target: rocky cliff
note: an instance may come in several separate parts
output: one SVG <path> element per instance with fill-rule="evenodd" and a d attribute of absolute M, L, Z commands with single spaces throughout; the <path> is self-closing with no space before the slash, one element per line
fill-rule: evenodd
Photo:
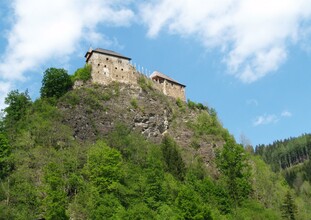
<path fill-rule="evenodd" d="M 189 107 L 185 102 L 164 95 L 155 89 L 146 82 L 142 82 L 139 87 L 126 84 L 116 83 L 107 86 L 99 85 L 88 85 L 72 91 L 66 94 L 59 103 L 58 108 L 64 113 L 64 123 L 73 129 L 75 138 L 81 141 L 94 141 L 99 138 L 106 137 L 117 125 L 121 124 L 125 125 L 134 131 L 142 134 L 147 138 L 156 143 L 161 142 L 163 136 L 167 134 L 174 138 L 179 145 L 183 150 L 184 157 L 189 161 L 192 157 L 200 155 L 208 166 L 214 156 L 214 149 L 224 144 L 224 135 L 228 135 L 227 131 L 220 125 L 217 119 L 212 117 L 207 108 L 201 109 L 194 105 Z M 210 133 L 200 132 L 200 126 L 210 127 Z M 218 127 L 217 131 L 212 132 Z"/>

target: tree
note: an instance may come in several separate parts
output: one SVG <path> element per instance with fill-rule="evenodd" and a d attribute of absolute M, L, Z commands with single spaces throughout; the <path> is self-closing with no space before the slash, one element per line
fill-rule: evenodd
<path fill-rule="evenodd" d="M 289 191 L 288 191 L 285 196 L 284 202 L 281 208 L 282 213 L 282 217 L 286 218 L 284 219 L 294 220 L 296 219 L 296 215 L 297 209 L 296 204 L 295 206 L 293 198 L 292 196 Z"/>
<path fill-rule="evenodd" d="M 153 148 L 149 153 L 149 155 L 147 159 L 146 180 L 145 185 L 146 189 L 145 190 L 145 197 L 148 205 L 153 209 L 154 209 L 160 206 L 161 202 L 163 202 L 165 197 L 163 190 L 163 182 L 164 176 L 163 167 L 161 159 L 161 152 L 158 148 Z"/>
<path fill-rule="evenodd" d="M 247 157 L 242 146 L 235 144 L 233 140 L 228 140 L 226 144 L 224 145 L 222 150 L 217 152 L 216 157 L 216 163 L 219 170 L 225 183 L 230 196 L 233 201 L 235 205 L 239 205 L 242 201 L 248 197 L 251 191 L 250 174 L 250 167 L 247 161 Z"/>
<path fill-rule="evenodd" d="M 72 88 L 73 83 L 72 83 L 71 79 L 66 70 L 62 69 L 52 68 L 48 68 L 44 73 L 43 79 L 42 82 L 42 86 L 40 90 L 41 96 L 41 97 L 45 97 L 47 98 L 52 97 L 59 98 Z"/>
<path fill-rule="evenodd" d="M 67 217 L 66 212 L 67 201 L 66 194 L 64 188 L 64 182 L 60 165 L 54 162 L 51 162 L 45 167 L 44 172 L 44 180 L 46 187 L 45 191 L 46 195 L 46 196 L 43 201 L 44 207 L 46 211 L 46 219 L 68 219 L 68 215 Z"/>
<path fill-rule="evenodd" d="M 87 173 L 90 179 L 90 181 L 94 186 L 98 188 L 101 193 L 113 191 L 117 185 L 117 184 L 121 178 L 122 174 L 121 166 L 122 164 L 122 158 L 120 152 L 107 146 L 105 142 L 97 142 L 96 145 L 91 148 L 88 153 L 88 160 L 86 166 Z"/>
<path fill-rule="evenodd" d="M 199 220 L 207 220 L 212 219 L 211 212 L 208 207 L 204 205 L 204 204 L 201 200 L 199 195 L 193 190 L 192 190 L 190 186 L 186 185 L 182 186 L 178 195 L 175 202 L 176 202 L 177 207 L 180 209 L 182 218 L 180 219 L 187 219 L 192 220 L 190 219 Z"/>
<path fill-rule="evenodd" d="M 180 153 L 178 150 L 176 142 L 170 137 L 169 136 L 165 136 L 162 142 L 161 148 L 166 166 L 166 170 L 172 174 L 174 176 L 180 180 L 184 179 L 186 168 L 185 170 L 185 165 L 182 158 Z"/>
<path fill-rule="evenodd" d="M 5 134 L 0 133 L 0 179 L 3 179 L 8 173 L 10 169 L 10 165 L 9 161 L 11 153 L 11 151 L 7 138 L 3 135 Z"/>
<path fill-rule="evenodd" d="M 4 109 L 5 115 L 5 122 L 6 126 L 9 123 L 14 123 L 18 121 L 23 117 L 26 115 L 27 110 L 31 105 L 32 102 L 27 89 L 25 92 L 21 92 L 21 94 L 18 90 L 14 90 L 10 92 L 9 92 L 7 97 L 5 99 L 5 104 L 9 106 Z"/>

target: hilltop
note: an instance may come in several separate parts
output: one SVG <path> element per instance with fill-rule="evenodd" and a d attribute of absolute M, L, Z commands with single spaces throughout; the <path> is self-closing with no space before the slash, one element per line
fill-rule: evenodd
<path fill-rule="evenodd" d="M 91 83 L 87 65 L 70 77 L 63 69 L 49 68 L 44 75 L 40 98 L 32 102 L 27 92 L 11 91 L 6 100 L 8 107 L 4 110 L 6 114 L 1 121 L 0 143 L 1 147 L 0 162 L 1 167 L 0 210 L 2 219 L 159 219 L 255 219 L 280 219 L 284 216 L 298 215 L 298 219 L 306 219 L 310 214 L 306 198 L 296 197 L 280 175 L 275 173 L 258 157 L 244 150 L 221 124 L 214 109 L 191 101 L 186 101 L 165 95 L 146 77 L 139 77 L 136 84 L 113 82 L 107 85 Z M 78 88 L 72 89 L 76 80 L 82 80 L 83 84 Z"/>

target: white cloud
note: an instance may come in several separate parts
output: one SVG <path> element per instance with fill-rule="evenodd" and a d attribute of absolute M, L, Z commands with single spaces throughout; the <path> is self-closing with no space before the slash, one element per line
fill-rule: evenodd
<path fill-rule="evenodd" d="M 161 30 L 165 29 L 174 34 L 178 34 L 184 36 L 195 36 L 201 40 L 207 48 L 220 47 L 224 54 L 224 61 L 228 68 L 230 73 L 244 82 L 249 83 L 253 82 L 278 69 L 281 64 L 287 59 L 288 55 L 287 47 L 289 43 L 294 43 L 299 42 L 301 33 L 307 33 L 303 30 L 309 28 L 304 25 L 311 17 L 311 5 L 310 0 L 222 0 L 216 1 L 212 0 L 160 0 L 142 4 L 141 11 L 144 23 L 148 26 L 148 35 L 155 38 Z"/>
<path fill-rule="evenodd" d="M 292 116 L 292 113 L 286 110 L 283 110 L 281 114 L 277 115 L 273 114 L 266 114 L 259 116 L 257 116 L 255 120 L 253 122 L 253 126 L 266 125 L 274 123 L 276 123 L 282 118 L 288 118 Z"/>
<path fill-rule="evenodd" d="M 277 116 L 272 114 L 273 115 L 266 115 L 258 116 L 255 120 L 253 124 L 254 126 L 265 125 L 278 122 L 278 120 L 279 120 Z"/>
<path fill-rule="evenodd" d="M 128 25 L 134 15 L 132 11 L 126 8 L 124 1 L 118 0 L 111 1 L 105 0 L 42 0 L 15 0 L 12 4 L 12 9 L 14 12 L 14 17 L 12 27 L 7 36 L 8 44 L 4 54 L 0 60 L 0 76 L 3 80 L 12 81 L 25 79 L 24 72 L 34 69 L 50 59 L 61 59 L 73 53 L 78 48 L 81 40 L 85 40 L 89 43 L 94 43 L 101 41 L 107 42 L 107 38 L 98 32 L 96 27 L 100 24 L 120 26 L 118 25 Z"/>
<path fill-rule="evenodd" d="M 285 110 L 281 113 L 281 117 L 291 117 L 292 115 L 292 113 L 286 110 Z"/>

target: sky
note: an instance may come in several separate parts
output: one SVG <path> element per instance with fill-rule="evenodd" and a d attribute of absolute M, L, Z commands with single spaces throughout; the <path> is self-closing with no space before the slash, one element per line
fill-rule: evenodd
<path fill-rule="evenodd" d="M 38 98 L 43 73 L 48 67 L 64 68 L 71 74 L 86 63 L 84 56 L 89 47 L 109 49 L 132 58 L 133 63 L 149 74 L 156 70 L 165 74 L 186 85 L 186 98 L 216 109 L 220 121 L 238 141 L 247 139 L 253 146 L 271 143 L 276 140 L 292 137 L 311 132 L 311 0 L 150 0 L 11 0 L 0 0 L 0 109 L 5 108 L 4 99 L 9 91 L 16 89 L 24 92 L 27 88 L 33 100 Z"/>

